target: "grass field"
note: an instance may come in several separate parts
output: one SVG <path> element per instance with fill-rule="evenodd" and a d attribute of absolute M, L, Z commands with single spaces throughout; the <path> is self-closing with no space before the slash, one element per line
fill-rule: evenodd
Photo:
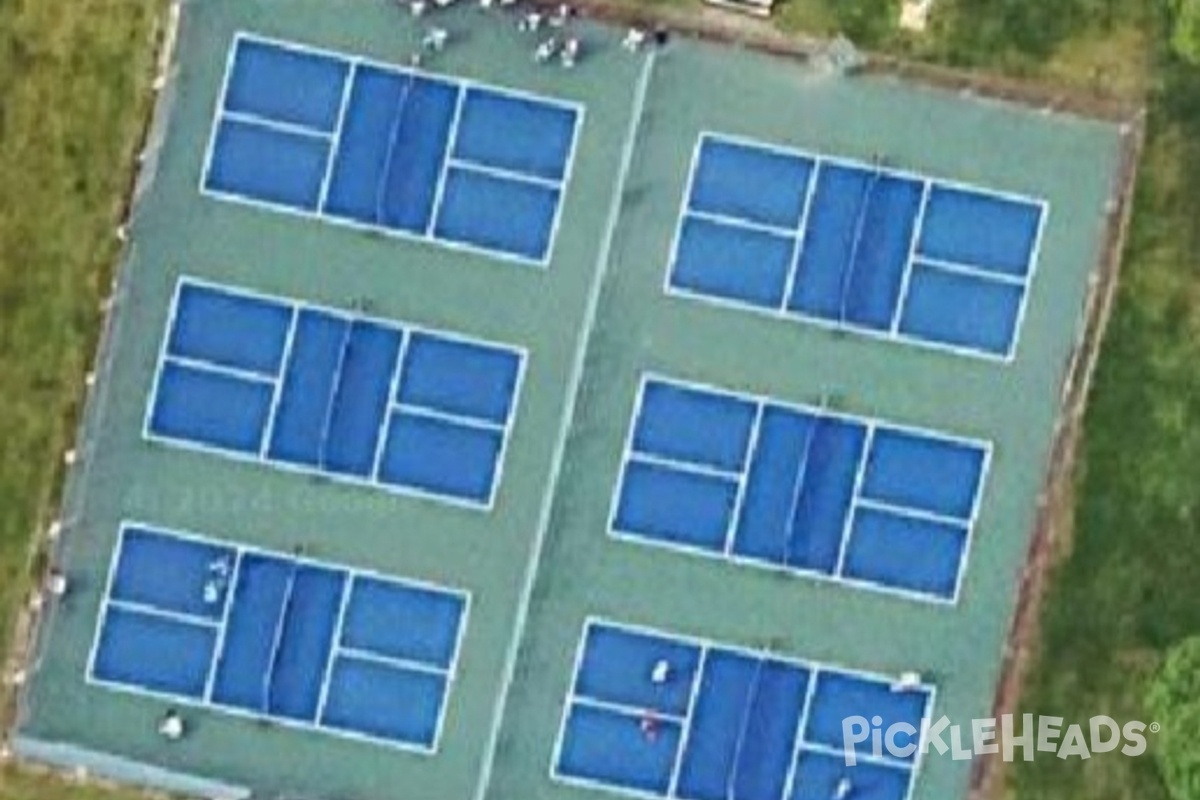
<path fill-rule="evenodd" d="M 1200 628 L 1200 612 L 1190 597 L 1200 577 L 1200 490 L 1191 467 L 1200 461 L 1200 434 L 1189 426 L 1200 405 L 1200 194 L 1200 72 L 1171 61 L 1163 51 L 1165 2 L 1108 16 L 1107 27 L 1088 28 L 1057 44 L 1048 56 L 977 38 L 964 26 L 1004 28 L 966 0 L 944 0 L 943 20 L 928 43 L 886 36 L 887 47 L 942 61 L 973 63 L 1147 95 L 1151 110 L 1149 137 L 1120 298 L 1102 357 L 1086 426 L 1074 535 L 1042 614 L 1042 653 L 1021 708 L 1082 720 L 1096 713 L 1139 718 L 1145 681 L 1170 643 Z M 11 610 L 25 588 L 30 536 L 53 507 L 61 453 L 69 443 L 77 400 L 99 325 L 98 307 L 117 252 L 113 231 L 131 171 L 134 141 L 147 109 L 155 24 L 164 4 L 158 0 L 76 0 L 69 12 L 35 0 L 3 0 L 0 10 L 0 189 L 6 201 L 0 208 L 0 392 L 6 407 L 0 430 L 0 603 Z M 1021 766 L 1013 775 L 1014 800 L 1167 800 L 1151 759 L 1109 758 L 1067 763 L 1052 759 Z M 45 800 L 118 797 L 7 768 L 0 770 L 0 799 Z M 788 27 L 828 30 L 837 19 L 823 0 L 786 0 L 782 15 Z M 995 11 L 1008 14 L 1012 0 Z"/>
<path fill-rule="evenodd" d="M 0 437 L 6 443 L 0 456 L 0 594 L 5 642 L 17 602 L 26 589 L 31 533 L 44 522 L 54 503 L 61 454 L 69 443 L 83 379 L 99 328 L 99 301 L 107 286 L 118 247 L 113 233 L 132 165 L 132 151 L 148 104 L 158 0 L 79 0 L 69 10 L 33 0 L 7 0 L 0 5 L 0 192 L 6 200 L 0 207 L 0 391 L 5 408 Z M 110 795 L 0 769 L 0 798 L 21 800 L 92 799 Z"/>

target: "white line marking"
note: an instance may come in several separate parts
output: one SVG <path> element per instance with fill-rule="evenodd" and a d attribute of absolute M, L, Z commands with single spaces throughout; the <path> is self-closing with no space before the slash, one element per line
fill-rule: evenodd
<path fill-rule="evenodd" d="M 238 590 L 241 565 L 241 552 L 234 550 L 233 555 L 234 562 L 230 580 L 226 588 L 223 608 L 216 641 L 212 655 L 203 696 L 204 702 L 211 702 L 219 667 L 223 653 L 235 594 Z"/>
<path fill-rule="evenodd" d="M 240 112 L 227 110 L 222 113 L 223 121 L 228 121 L 293 136 L 329 142 L 333 137 L 331 133 L 304 125 L 271 119 L 249 112 Z"/>
<path fill-rule="evenodd" d="M 497 746 L 516 667 L 516 663 L 530 608 L 534 583 L 551 518 L 551 514 L 564 459 L 567 442 L 573 423 L 582 383 L 586 353 L 596 321 L 602 285 L 607 274 L 627 181 L 631 169 L 636 141 L 654 63 L 654 55 L 652 51 L 646 58 L 635 93 L 619 171 L 609 209 L 605 237 L 597 256 L 595 272 L 589 291 L 583 322 L 576 345 L 567 386 L 567 399 L 559 425 L 546 491 L 543 496 L 536 533 L 519 600 L 513 634 L 507 648 L 501 690 L 497 695 L 480 774 L 474 795 L 475 800 L 483 800 L 490 784 Z"/>
<path fill-rule="evenodd" d="M 376 444 L 370 475 L 372 481 L 379 482 L 379 475 L 391 430 L 393 414 L 392 408 L 397 398 L 408 347 L 412 337 L 407 331 L 401 331 L 401 338 L 393 368 L 388 391 L 388 400 L 383 420 Z"/>
<path fill-rule="evenodd" d="M 931 522 L 937 524 L 963 528 L 969 524 L 969 520 L 913 507 L 899 505 L 862 496 L 854 499 L 854 504 L 860 508 L 882 512 L 892 515 Z"/>
<path fill-rule="evenodd" d="M 559 191 L 562 187 L 560 180 L 548 179 L 543 177 L 485 164 L 461 158 L 450 158 L 448 166 L 460 171 L 472 172 L 491 177 L 508 181 L 532 185 Z"/>
<path fill-rule="evenodd" d="M 314 718 L 317 724 L 322 724 L 328 700 L 336 658 L 341 649 L 341 642 L 343 635 L 346 615 L 350 598 L 352 594 L 355 577 L 351 571 L 344 575 L 335 624 L 327 655 L 320 686 L 316 711 Z"/>
<path fill-rule="evenodd" d="M 168 355 L 165 360 L 171 364 L 192 370 L 236 379 L 262 385 L 267 384 L 274 386 L 278 379 L 274 376 L 268 376 L 257 372 L 192 358 L 173 356 Z"/>
<path fill-rule="evenodd" d="M 726 227 L 737 228 L 753 232 L 767 234 L 777 237 L 795 241 L 797 237 L 796 231 L 764 223 L 760 223 L 735 217 L 729 215 L 712 212 L 690 210 L 685 213 L 685 218 L 690 217 Z"/>
<path fill-rule="evenodd" d="M 136 613 L 141 615 L 154 617 L 190 626 L 211 629 L 217 629 L 220 624 L 217 620 L 199 615 L 165 609 L 143 603 L 109 597 L 107 601 L 108 607 Z"/>
<path fill-rule="evenodd" d="M 425 234 L 432 238 L 437 225 L 444 197 L 452 155 L 457 143 L 462 112 L 465 100 L 466 89 L 462 87 L 457 87 L 455 105 L 449 131 L 445 143 L 429 219 L 425 228 Z"/>
<path fill-rule="evenodd" d="M 340 151 L 341 143 L 349 102 L 352 92 L 352 88 L 357 76 L 357 64 L 352 63 L 344 76 L 344 82 L 334 129 L 331 140 L 324 173 L 322 179 L 318 196 L 317 209 L 323 212 L 326 204 L 336 161 Z"/>
<path fill-rule="evenodd" d="M 291 307 L 289 326 L 286 335 L 279 373 L 275 381 L 275 388 L 259 448 L 259 458 L 264 461 L 268 460 L 268 455 L 273 437 L 279 407 L 282 400 L 287 375 L 290 367 L 295 338 L 300 316 L 298 308 Z"/>
<path fill-rule="evenodd" d="M 904 315 L 917 249 L 922 235 L 926 211 L 929 201 L 931 182 L 927 180 L 923 184 L 918 210 L 911 235 L 906 259 L 902 274 L 901 281 L 890 327 L 890 333 L 894 336 L 899 333 L 901 321 Z"/>
<path fill-rule="evenodd" d="M 780 800 L 791 800 L 793 793 L 801 747 L 806 729 L 817 682 L 817 669 L 808 669 L 807 674 L 807 683 L 805 695 L 794 735 L 791 759 L 785 777 L 784 790 Z"/>
<path fill-rule="evenodd" d="M 738 484 L 723 547 L 723 552 L 731 553 L 734 547 L 746 496 L 748 490 L 749 478 L 757 450 L 765 407 L 765 403 L 758 403 L 755 407 L 755 411 L 742 461 L 743 467 L 737 476 Z"/>
<path fill-rule="evenodd" d="M 340 647 L 337 654 L 340 658 L 388 667 L 396 670 L 414 672 L 441 677 L 449 677 L 448 669 L 423 662 L 397 657 L 389 656 L 362 649 L 350 647 Z"/>
<path fill-rule="evenodd" d="M 976 279 L 982 282 L 1024 288 L 1027 280 L 1021 276 L 1016 276 L 992 271 L 969 265 L 918 256 L 915 261 L 923 267 Z"/>
<path fill-rule="evenodd" d="M 857 500 L 861 497 L 862 485 L 873 445 L 876 426 L 872 424 L 867 426 L 866 433 L 861 448 L 854 478 L 851 499 L 845 515 L 842 529 L 834 575 L 841 576 L 844 570 L 844 566 L 849 540 L 853 532 Z"/>
<path fill-rule="evenodd" d="M 681 735 L 668 786 L 668 797 L 674 797 L 678 790 L 678 784 L 691 735 L 693 728 L 693 719 L 707 661 L 709 648 L 701 648 L 699 654 L 697 665 L 693 673 L 687 704 L 681 728 Z"/>
<path fill-rule="evenodd" d="M 392 410 L 411 416 L 423 417 L 477 430 L 503 434 L 506 427 L 505 423 L 499 423 L 492 421 L 439 410 L 428 407 L 403 403 L 398 403 L 393 406 Z"/>
<path fill-rule="evenodd" d="M 808 236 L 809 221 L 821 170 L 821 165 L 819 161 L 814 161 L 809 173 L 809 180 L 805 195 L 804 204 L 799 224 L 788 275 L 786 280 L 781 303 L 778 310 L 783 311 L 787 310 L 799 278 L 800 266 Z"/>
<path fill-rule="evenodd" d="M 635 450 L 630 456 L 627 463 L 640 463 L 645 465 L 662 467 L 679 472 L 705 477 L 717 479 L 730 483 L 740 483 L 742 476 L 740 472 L 679 460 L 673 458 L 643 453 Z"/>

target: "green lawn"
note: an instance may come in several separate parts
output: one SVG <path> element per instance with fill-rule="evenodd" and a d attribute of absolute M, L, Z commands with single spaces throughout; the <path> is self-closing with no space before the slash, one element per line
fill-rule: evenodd
<path fill-rule="evenodd" d="M 1042 0 L 944 0 L 931 38 L 918 42 L 880 28 L 873 21 L 891 2 L 867 0 L 785 0 L 780 16 L 787 27 L 827 31 L 865 12 L 864 30 L 884 48 L 936 60 L 1114 88 L 1127 94 L 1146 91 L 1151 111 L 1147 147 L 1120 297 L 1103 353 L 1086 424 L 1072 548 L 1057 570 L 1043 614 L 1041 653 L 1021 708 L 1081 720 L 1097 713 L 1139 718 L 1146 679 L 1171 643 L 1200 630 L 1200 484 L 1192 466 L 1200 462 L 1200 429 L 1190 430 L 1200 414 L 1200 191 L 1200 72 L 1172 61 L 1165 52 L 1165 2 L 1120 5 L 1109 0 L 1070 0 L 1062 6 Z M 113 231 L 131 171 L 134 143 L 148 104 L 155 28 L 163 8 L 162 0 L 75 0 L 68 6 L 36 0 L 0 0 L 0 214 L 0 442 L 0 604 L 13 609 L 25 587 L 30 537 L 54 507 L 61 452 L 70 442 L 78 398 L 99 325 L 98 307 L 117 254 Z M 1044 759 L 1014 770 L 1012 789 L 1016 800 L 1167 800 L 1151 760 L 1108 756 L 1083 763 Z M 116 795 L 0 768 L 0 800 L 89 800 Z M 1059 16 L 1039 17 L 1034 7 L 1060 8 Z"/>
<path fill-rule="evenodd" d="M 0 1 L 0 198 L 0 353 L 0 442 L 0 604 L 5 609 L 0 626 L 6 642 L 14 608 L 26 588 L 31 536 L 53 511 L 62 455 L 71 439 L 77 404 L 98 331 L 100 299 L 109 282 L 118 247 L 113 233 L 131 171 L 134 146 L 150 98 L 148 88 L 153 72 L 154 32 L 162 4 L 159 0 L 74 0 L 68 5 L 30 0 Z M 19 800 L 89 799 L 109 796 L 4 769 L 0 771 L 0 798 Z"/>

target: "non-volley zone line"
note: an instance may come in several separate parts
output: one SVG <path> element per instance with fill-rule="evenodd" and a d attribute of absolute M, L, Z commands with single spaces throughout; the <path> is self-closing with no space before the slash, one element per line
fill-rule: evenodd
<path fill-rule="evenodd" d="M 722 305 L 731 305 L 970 355 L 1009 361 L 1015 355 L 1022 318 L 1036 268 L 1049 205 L 1042 200 L 909 173 L 886 165 L 882 159 L 867 163 L 811 153 L 723 134 L 705 133 L 697 140 L 665 286 L 667 292 Z"/>
<path fill-rule="evenodd" d="M 200 188 L 210 196 L 415 239 L 502 259 L 545 266 L 550 259 L 563 199 L 571 173 L 583 110 L 579 104 L 454 77 L 448 77 L 242 32 L 232 40 Z"/>
<path fill-rule="evenodd" d="M 935 705 L 936 688 L 916 676 L 890 676 L 757 651 L 613 620 L 589 618 L 576 648 L 574 680 L 564 706 L 550 771 L 554 780 L 629 796 L 697 800 L 767 797 L 783 800 L 828 799 L 854 792 L 880 800 L 906 800 L 915 785 L 919 764 L 919 730 Z M 911 726 L 912 735 L 897 737 L 897 746 L 918 745 L 909 756 L 873 753 L 867 745 L 843 741 L 843 720 L 857 716 L 869 719 L 878 715 L 886 728 L 903 722 Z M 854 767 L 845 762 L 848 751 L 856 756 Z"/>
<path fill-rule="evenodd" d="M 427 753 L 437 751 L 443 726 L 446 702 L 455 674 L 471 598 L 462 590 L 335 565 L 302 555 L 249 547 L 149 523 L 125 522 L 117 536 L 88 665 L 88 682 L 110 689 L 151 696 L 249 718 Z M 403 626 L 383 624 L 388 619 L 406 619 Z"/>
<path fill-rule="evenodd" d="M 927 601 L 956 602 L 967 568 L 970 540 L 982 499 L 992 449 L 988 442 L 832 411 L 825 405 L 810 407 L 647 373 L 638 388 L 623 457 L 622 471 L 614 491 L 609 530 L 619 538 L 742 563 L 835 580 Z"/>
<path fill-rule="evenodd" d="M 519 398 L 526 356 L 521 348 L 403 322 L 391 321 L 184 277 L 176 286 L 145 422 L 146 438 L 185 448 L 473 507 L 490 508 L 502 478 L 503 458 Z M 428 457 L 434 452 L 455 454 L 454 459 Z"/>

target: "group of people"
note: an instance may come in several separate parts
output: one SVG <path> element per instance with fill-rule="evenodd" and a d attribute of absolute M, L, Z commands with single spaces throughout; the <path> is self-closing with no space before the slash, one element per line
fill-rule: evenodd
<path fill-rule="evenodd" d="M 556 59 L 566 68 L 574 67 L 582 55 L 582 39 L 570 30 L 570 23 L 577 16 L 576 8 L 563 2 L 551 14 L 535 9 L 521 12 L 517 20 L 517 29 L 523 33 L 536 33 L 548 28 L 551 35 L 539 39 L 533 51 L 533 58 L 538 63 L 548 63 Z M 450 34 L 446 28 L 433 25 L 426 29 L 419 50 L 413 54 L 411 61 L 414 67 L 420 66 L 425 54 L 441 52 L 449 42 Z M 444 8 L 454 4 L 458 0 L 396 0 L 400 5 L 408 8 L 414 17 L 424 16 L 432 7 Z M 650 38 L 646 30 L 635 27 L 628 31 L 622 43 L 623 48 L 631 52 L 638 52 Z M 520 0 L 477 0 L 483 8 L 497 7 L 507 9 L 516 6 Z M 666 28 L 658 27 L 653 33 L 653 41 L 660 46 L 667 42 Z"/>

